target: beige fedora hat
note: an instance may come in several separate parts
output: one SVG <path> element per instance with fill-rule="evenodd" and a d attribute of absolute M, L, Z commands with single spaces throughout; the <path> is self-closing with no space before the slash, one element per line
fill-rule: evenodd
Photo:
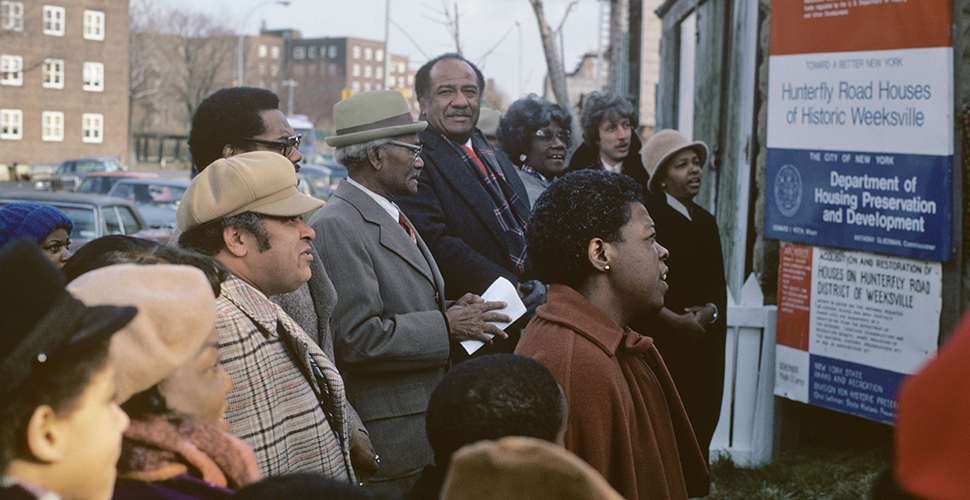
<path fill-rule="evenodd" d="M 687 148 L 693 148 L 699 158 L 702 167 L 707 163 L 708 151 L 706 144 L 700 141 L 688 142 L 677 130 L 665 129 L 649 138 L 640 151 L 642 162 L 650 177 L 649 186 L 651 192 L 657 193 L 659 179 L 663 177 L 663 172 L 658 172 L 658 168 L 674 155 Z"/>
<path fill-rule="evenodd" d="M 407 101 L 401 92 L 394 90 L 380 90 L 360 93 L 343 100 L 334 105 L 333 112 L 337 135 L 325 138 L 327 144 L 334 147 L 343 147 L 375 140 L 420 132 L 428 126 L 426 121 L 415 122 L 411 115 Z"/>
<path fill-rule="evenodd" d="M 265 215 L 285 217 L 301 215 L 324 206 L 324 201 L 297 192 L 297 180 L 292 162 L 277 152 L 267 151 L 253 151 L 217 160 L 204 170 L 190 183 L 179 205 L 176 215 L 179 228 L 183 233 L 205 223 L 249 211 Z"/>

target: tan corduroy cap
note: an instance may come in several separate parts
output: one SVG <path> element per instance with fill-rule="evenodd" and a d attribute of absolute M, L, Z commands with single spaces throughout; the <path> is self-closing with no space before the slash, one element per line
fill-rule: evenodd
<path fill-rule="evenodd" d="M 204 223 L 250 211 L 261 214 L 284 217 L 301 215 L 323 206 L 323 201 L 298 192 L 293 164 L 285 157 L 276 152 L 264 151 L 255 151 L 217 160 L 200 173 L 190 184 L 182 198 L 177 211 L 177 220 L 180 230 L 184 233 Z"/>
<path fill-rule="evenodd" d="M 342 147 L 374 140 L 416 133 L 425 129 L 428 125 L 426 121 L 414 122 L 406 99 L 401 92 L 394 90 L 381 90 L 360 93 L 336 103 L 333 108 L 336 135 L 325 138 L 327 144 L 334 147 Z"/>
<path fill-rule="evenodd" d="M 132 396 L 157 384 L 195 356 L 215 326 L 215 299 L 210 283 L 202 271 L 192 266 L 119 264 L 102 268 L 83 274 L 68 285 L 68 291 L 88 306 L 107 305 L 137 307 L 138 313 L 130 323 L 115 334 L 111 341 L 109 360 L 116 372 L 118 402 L 124 402 Z"/>
<path fill-rule="evenodd" d="M 707 163 L 708 151 L 706 144 L 700 141 L 688 142 L 678 131 L 671 129 L 665 129 L 650 137 L 643 146 L 640 151 L 642 162 L 650 177 L 649 186 L 651 192 L 658 193 L 660 180 L 664 177 L 663 172 L 657 173 L 658 168 L 667 160 L 683 149 L 693 148 L 699 158 L 702 167 Z"/>
<path fill-rule="evenodd" d="M 442 488 L 442 500 L 489 500 L 493 499 L 552 500 L 622 500 L 622 496 L 617 493 L 600 474 L 580 458 L 560 446 L 538 439 L 526 437 L 508 437 L 495 441 L 483 441 L 465 446 L 454 455 Z"/>

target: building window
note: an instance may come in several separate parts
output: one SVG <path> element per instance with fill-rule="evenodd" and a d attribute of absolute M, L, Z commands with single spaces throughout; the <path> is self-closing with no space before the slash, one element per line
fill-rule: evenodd
<path fill-rule="evenodd" d="M 372 86 L 371 82 L 365 82 L 363 86 L 364 91 L 370 91 L 372 90 Z"/>
<path fill-rule="evenodd" d="M 355 77 L 359 77 L 361 73 L 361 69 L 359 64 L 353 64 L 352 69 L 352 76 Z"/>
<path fill-rule="evenodd" d="M 23 31 L 24 6 L 23 2 L 5 1 L 0 2 L 0 30 L 19 31 Z"/>
<path fill-rule="evenodd" d="M 329 66 L 329 74 L 332 76 L 337 74 L 337 64 L 335 63 L 330 63 Z"/>
<path fill-rule="evenodd" d="M 361 55 L 361 48 L 358 46 L 354 46 L 352 49 L 352 58 L 355 59 L 360 59 Z"/>
<path fill-rule="evenodd" d="M 23 118 L 22 110 L 4 109 L 0 109 L 0 139 L 14 140 L 18 140 L 22 139 Z"/>
<path fill-rule="evenodd" d="M 316 74 L 316 70 L 317 68 L 315 64 L 308 64 L 307 67 L 307 74 L 312 76 Z"/>
<path fill-rule="evenodd" d="M 360 89 L 360 82 L 356 81 L 353 81 L 351 87 L 352 91 L 354 94 L 359 93 Z"/>
<path fill-rule="evenodd" d="M 64 112 L 43 111 L 42 116 L 42 140 L 50 142 L 62 142 L 64 138 Z"/>
<path fill-rule="evenodd" d="M 261 63 L 261 64 L 258 65 L 258 74 L 261 75 L 265 75 L 267 71 L 267 69 L 266 65 Z"/>
<path fill-rule="evenodd" d="M 103 143 L 103 114 L 86 113 L 82 115 L 82 142 L 87 143 Z"/>
<path fill-rule="evenodd" d="M 379 78 L 377 79 L 383 78 L 383 67 L 381 66 L 377 66 L 374 71 L 375 78 Z"/>
<path fill-rule="evenodd" d="M 267 57 L 268 51 L 268 47 L 264 44 L 259 44 L 257 48 L 257 53 L 258 57 L 263 58 Z"/>
<path fill-rule="evenodd" d="M 279 58 L 279 54 L 280 52 L 279 47 L 275 46 L 274 46 L 270 48 L 270 57 L 274 59 L 278 59 Z"/>
<path fill-rule="evenodd" d="M 309 46 L 307 49 L 307 58 L 310 59 L 315 59 L 317 54 L 317 47 L 315 46 Z"/>
<path fill-rule="evenodd" d="M 367 78 L 371 78 L 372 76 L 372 67 L 369 65 L 365 65 L 363 69 L 364 69 L 364 77 Z"/>
<path fill-rule="evenodd" d="M 408 75 L 407 80 L 408 86 L 413 86 L 414 84 L 414 75 L 412 74 L 413 75 Z"/>
<path fill-rule="evenodd" d="M 270 66 L 270 75 L 274 77 L 278 75 L 279 70 L 279 66 L 275 64 L 274 64 Z"/>
<path fill-rule="evenodd" d="M 336 59 L 337 55 L 337 46 L 335 45 L 330 45 L 328 51 L 328 55 L 330 59 Z"/>
<path fill-rule="evenodd" d="M 404 88 L 405 86 L 405 81 L 403 77 L 398 77 L 397 80 L 397 84 L 398 88 Z"/>
<path fill-rule="evenodd" d="M 383 62 L 384 57 L 384 53 L 383 49 L 377 49 L 375 52 L 375 61 L 379 62 Z"/>
<path fill-rule="evenodd" d="M 87 91 L 102 92 L 104 91 L 104 67 L 103 63 L 93 62 L 85 62 L 83 68 L 83 90 Z"/>
<path fill-rule="evenodd" d="M 105 13 L 100 11 L 85 10 L 83 14 L 83 39 L 103 41 L 105 36 Z"/>
<path fill-rule="evenodd" d="M 45 5 L 43 8 L 43 32 L 45 35 L 60 36 L 64 36 L 65 30 L 65 8 Z"/>
<path fill-rule="evenodd" d="M 400 73 L 404 73 L 405 71 L 405 64 L 402 62 L 398 62 L 397 65 L 397 72 Z"/>
<path fill-rule="evenodd" d="M 364 59 L 369 61 L 372 60 L 373 52 L 372 48 L 368 47 L 367 46 L 364 50 Z"/>
<path fill-rule="evenodd" d="M 306 53 L 306 47 L 302 46 L 298 46 L 293 48 L 293 60 L 300 60 L 305 59 Z"/>
<path fill-rule="evenodd" d="M 23 82 L 23 60 L 21 56 L 3 55 L 0 58 L 0 85 L 21 86 Z"/>
<path fill-rule="evenodd" d="M 46 88 L 64 89 L 64 60 L 60 59 L 46 59 L 43 65 L 43 81 L 42 86 Z"/>
<path fill-rule="evenodd" d="M 327 47 L 322 45 L 319 48 L 319 56 L 322 60 L 323 59 L 327 58 Z"/>

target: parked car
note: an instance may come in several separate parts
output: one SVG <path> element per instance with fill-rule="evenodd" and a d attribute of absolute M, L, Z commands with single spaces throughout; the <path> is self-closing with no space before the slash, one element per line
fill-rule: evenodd
<path fill-rule="evenodd" d="M 69 216 L 74 223 L 74 228 L 70 236 L 72 241 L 71 250 L 81 247 L 89 241 L 109 234 L 122 234 L 149 239 L 165 244 L 173 231 L 167 230 L 152 229 L 131 202 L 120 198 L 84 193 L 64 193 L 22 190 L 2 190 L 0 194 L 0 206 L 15 202 L 28 202 L 54 206 Z"/>
<path fill-rule="evenodd" d="M 141 179 L 156 179 L 160 176 L 155 173 L 145 172 L 123 171 L 118 171 L 114 172 L 92 172 L 81 182 L 76 191 L 86 193 L 107 194 L 118 181 L 128 178 Z"/>
<path fill-rule="evenodd" d="M 297 188 L 305 194 L 326 200 L 331 196 L 341 178 L 345 178 L 348 174 L 346 169 L 338 164 L 331 165 L 333 166 L 311 165 L 301 165 L 301 169 L 297 176 L 301 181 Z"/>
<path fill-rule="evenodd" d="M 179 204 L 190 182 L 186 180 L 160 179 L 122 179 L 115 183 L 107 195 L 126 199 L 133 203 L 150 226 L 154 228 L 166 228 L 173 229 L 177 227 L 176 212 Z"/>
<path fill-rule="evenodd" d="M 91 173 L 99 171 L 110 172 L 126 171 L 125 167 L 112 157 L 99 157 L 70 160 L 61 163 L 49 179 L 40 179 L 35 182 L 35 189 L 57 191 L 74 191 L 85 177 Z"/>

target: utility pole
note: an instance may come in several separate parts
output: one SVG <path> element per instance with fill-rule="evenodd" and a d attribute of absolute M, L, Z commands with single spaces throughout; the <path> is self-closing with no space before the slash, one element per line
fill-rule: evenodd
<path fill-rule="evenodd" d="M 288 87 L 287 114 L 288 116 L 292 116 L 294 113 L 294 87 L 298 85 L 298 82 L 292 79 L 288 79 L 280 83 L 284 86 Z"/>

